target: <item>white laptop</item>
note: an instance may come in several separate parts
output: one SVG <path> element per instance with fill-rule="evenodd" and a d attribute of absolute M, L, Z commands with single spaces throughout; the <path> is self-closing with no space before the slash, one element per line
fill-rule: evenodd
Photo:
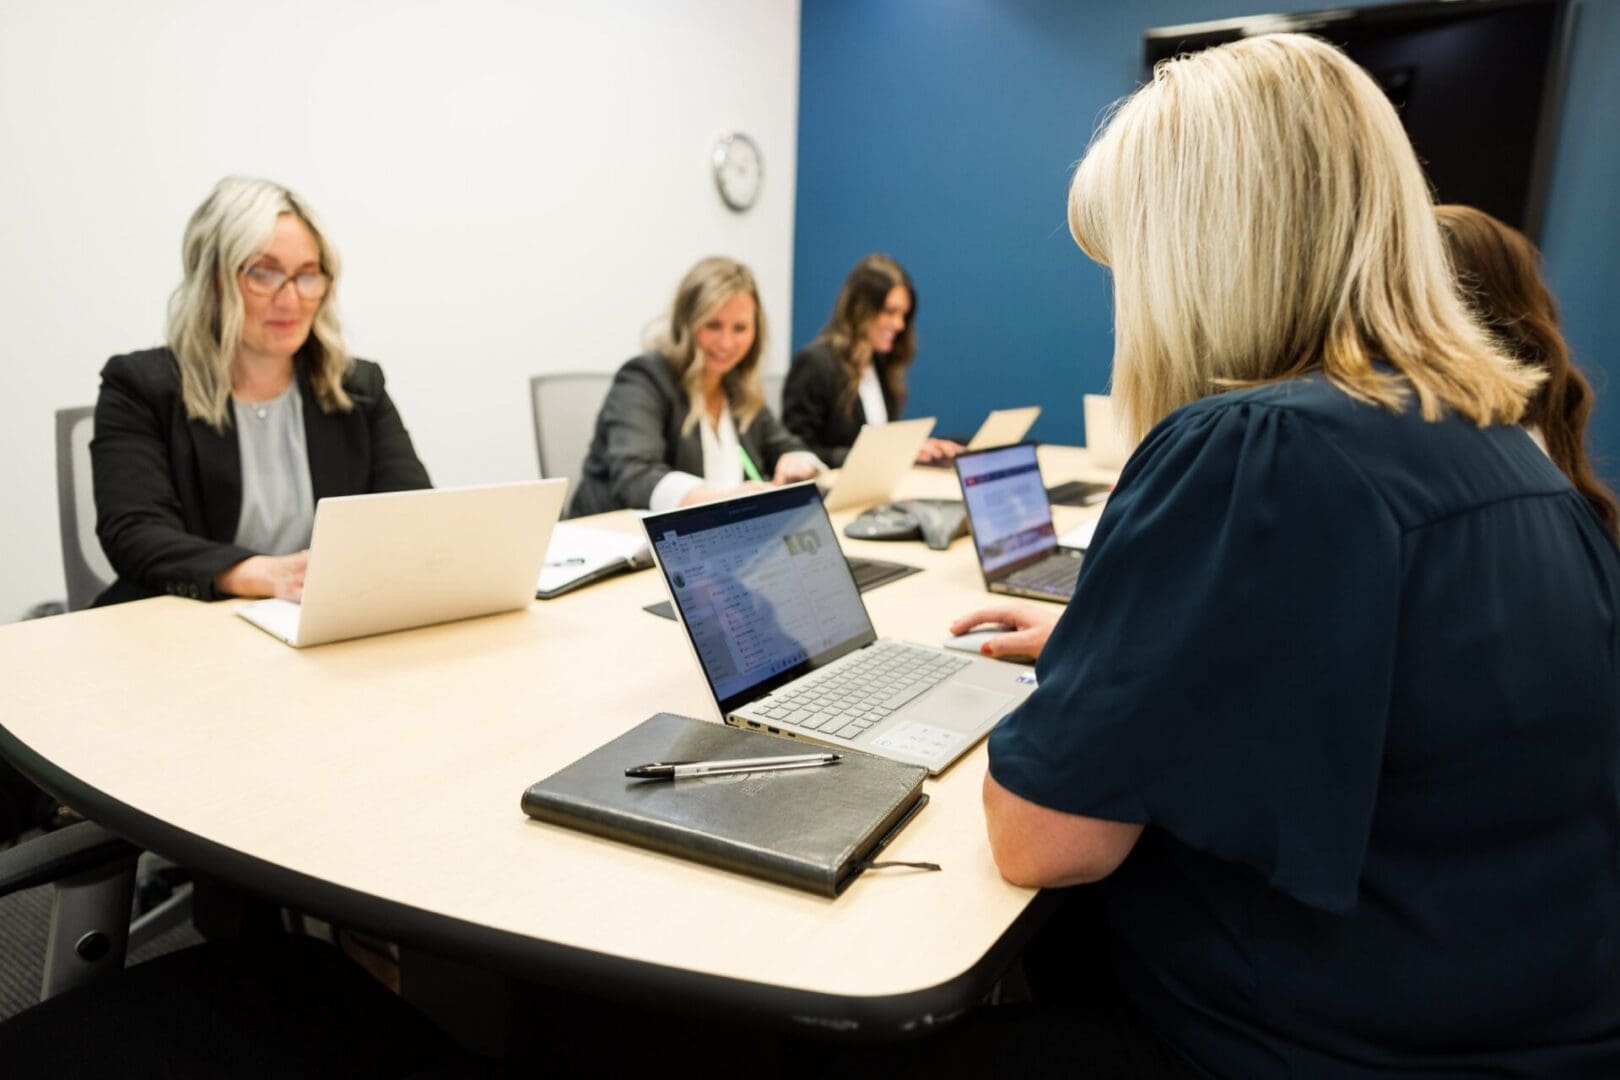
<path fill-rule="evenodd" d="M 917 455 L 935 425 L 935 418 L 918 418 L 862 427 L 843 464 L 825 493 L 825 505 L 829 511 L 861 507 L 888 500 L 899 481 L 914 463 Z"/>
<path fill-rule="evenodd" d="M 643 522 L 677 614 L 722 718 L 729 724 L 924 765 L 936 774 L 966 751 L 1035 688 L 1026 668 L 959 652 L 877 637 L 823 504 L 812 484 L 805 483 L 649 516 Z"/>
<path fill-rule="evenodd" d="M 272 598 L 239 605 L 236 614 L 296 648 L 523 608 L 532 601 L 552 529 L 562 509 L 567 480 L 552 480 L 323 498 L 317 504 L 301 604 Z"/>
<path fill-rule="evenodd" d="M 966 451 L 976 451 L 1019 443 L 1033 426 L 1042 411 L 1039 406 L 1026 407 L 991 411 L 966 446 Z M 929 467 L 950 468 L 952 463 L 949 458 L 925 463 Z"/>

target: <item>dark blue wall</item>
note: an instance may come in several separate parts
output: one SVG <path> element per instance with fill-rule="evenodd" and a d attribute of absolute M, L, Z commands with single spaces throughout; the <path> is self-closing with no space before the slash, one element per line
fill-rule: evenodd
<path fill-rule="evenodd" d="M 1221 6 L 1197 0 L 1147 0 L 1121 5 L 1063 0 L 803 0 L 792 341 L 800 347 L 817 333 L 850 266 L 866 251 L 889 251 L 911 270 L 920 294 L 919 351 L 909 415 L 938 415 L 942 431 L 971 433 L 988 408 L 1040 403 L 1045 408 L 1034 434 L 1045 441 L 1076 442 L 1082 438 L 1081 394 L 1105 389 L 1111 357 L 1111 301 L 1106 273 L 1086 260 L 1068 236 L 1065 218 L 1066 183 L 1104 108 L 1136 84 L 1144 28 L 1262 12 L 1322 9 L 1323 0 L 1265 0 Z M 1542 245 L 1578 359 L 1601 388 L 1594 437 L 1609 477 L 1620 475 L 1620 350 L 1620 86 L 1620 1 L 1582 2 Z"/>

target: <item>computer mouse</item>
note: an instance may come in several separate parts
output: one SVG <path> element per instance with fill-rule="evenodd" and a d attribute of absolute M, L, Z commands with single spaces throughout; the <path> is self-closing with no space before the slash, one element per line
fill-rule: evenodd
<path fill-rule="evenodd" d="M 913 540 L 922 537 L 921 526 L 916 516 L 897 504 L 889 503 L 870 508 L 859 515 L 845 526 L 845 535 L 853 539 L 886 541 L 895 540 Z"/>
<path fill-rule="evenodd" d="M 959 635 L 949 637 L 942 642 L 943 647 L 982 656 L 982 646 L 988 640 L 1011 631 L 1012 627 L 999 624 L 988 624 Z M 1034 664 L 1035 657 L 1029 656 L 1009 655 L 997 658 L 1017 663 Z"/>

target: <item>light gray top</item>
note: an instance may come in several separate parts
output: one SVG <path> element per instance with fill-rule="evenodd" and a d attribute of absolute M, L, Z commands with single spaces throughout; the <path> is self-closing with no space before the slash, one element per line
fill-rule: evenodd
<path fill-rule="evenodd" d="M 233 399 L 234 421 L 237 429 L 242 475 L 242 502 L 234 542 L 242 547 L 268 555 L 290 554 L 308 547 L 311 538 L 314 508 L 301 398 L 296 380 L 283 393 L 266 402 L 249 402 Z"/>

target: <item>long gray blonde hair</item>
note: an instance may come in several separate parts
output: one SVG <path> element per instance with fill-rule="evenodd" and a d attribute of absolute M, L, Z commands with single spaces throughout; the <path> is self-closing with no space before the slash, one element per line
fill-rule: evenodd
<path fill-rule="evenodd" d="M 231 177 L 221 180 L 189 219 L 182 243 L 183 279 L 169 300 L 166 337 L 179 365 L 183 403 L 189 418 L 203 421 L 220 433 L 230 424 L 231 367 L 243 327 L 244 311 L 237 273 L 270 244 L 279 215 L 296 214 L 316 238 L 322 269 L 331 281 L 313 321 L 311 335 L 298 352 L 295 363 L 309 381 L 322 411 L 348 412 L 354 405 L 341 383 L 352 362 L 344 346 L 335 301 L 340 259 L 307 205 L 284 186 L 262 179 Z"/>
<path fill-rule="evenodd" d="M 1114 392 L 1122 423 L 1134 440 L 1177 407 L 1221 390 L 1273 381 L 1318 368 L 1349 395 L 1399 411 L 1414 392 L 1426 420 L 1450 410 L 1480 425 L 1516 422 L 1541 376 L 1502 352 L 1472 318 L 1455 290 L 1423 173 L 1394 109 L 1370 76 L 1336 48 L 1306 35 L 1281 34 L 1249 39 L 1158 64 L 1151 82 L 1123 102 L 1090 146 L 1073 179 L 1068 205 L 1071 232 L 1085 253 L 1112 269 L 1115 300 Z M 1374 359 L 1386 360 L 1396 372 L 1379 371 Z"/>
<path fill-rule="evenodd" d="M 755 336 L 749 351 L 723 378 L 723 387 L 739 433 L 746 430 L 764 406 L 764 393 L 758 370 L 766 339 L 766 321 L 755 279 L 747 267 L 733 259 L 716 256 L 701 259 L 684 277 L 676 292 L 668 322 L 650 338 L 648 345 L 666 358 L 689 399 L 690 410 L 683 424 L 683 432 L 689 432 L 699 421 L 704 406 L 702 385 L 703 365 L 696 361 L 696 331 L 723 305 L 740 292 L 751 296 L 755 306 Z"/>

